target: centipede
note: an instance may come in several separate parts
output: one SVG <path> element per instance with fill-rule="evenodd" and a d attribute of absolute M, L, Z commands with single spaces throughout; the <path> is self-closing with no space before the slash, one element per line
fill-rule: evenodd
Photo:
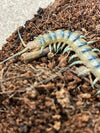
<path fill-rule="evenodd" d="M 64 54 L 69 51 L 73 51 L 76 53 L 69 58 L 68 62 L 72 61 L 72 59 L 77 58 L 78 56 L 79 60 L 73 62 L 68 66 L 72 67 L 74 65 L 79 64 L 83 64 L 85 65 L 87 69 L 86 69 L 79 74 L 80 75 L 84 74 L 88 72 L 92 73 L 95 77 L 94 82 L 93 80 L 92 86 L 94 87 L 95 84 L 99 81 L 100 81 L 100 59 L 96 52 L 100 50 L 96 48 L 93 49 L 89 44 L 96 42 L 94 41 L 86 41 L 86 37 L 82 35 L 81 35 L 77 32 L 72 32 L 69 30 L 57 29 L 59 30 L 53 31 L 47 31 L 49 32 L 42 35 L 40 35 L 34 38 L 34 40 L 27 43 L 27 45 L 26 45 L 21 37 L 21 36 L 18 30 L 18 32 L 20 39 L 25 48 L 21 51 L 6 59 L 1 62 L 0 63 L 1 64 L 16 56 L 20 55 L 28 50 L 41 50 L 41 53 L 45 47 L 49 47 L 50 52 L 52 52 L 52 43 L 54 48 L 55 52 L 58 52 L 60 49 L 63 53 Z"/>

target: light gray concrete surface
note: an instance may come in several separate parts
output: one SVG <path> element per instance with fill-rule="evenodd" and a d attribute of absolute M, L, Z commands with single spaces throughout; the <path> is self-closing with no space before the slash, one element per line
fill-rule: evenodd
<path fill-rule="evenodd" d="M 43 8 L 48 6 L 49 4 L 54 2 L 54 0 L 0 0 L 0 50 L 2 46 L 6 41 L 6 38 L 10 36 L 13 31 L 19 26 L 24 25 L 26 20 L 31 19 L 36 12 L 39 8 L 40 7 L 42 7 Z"/>

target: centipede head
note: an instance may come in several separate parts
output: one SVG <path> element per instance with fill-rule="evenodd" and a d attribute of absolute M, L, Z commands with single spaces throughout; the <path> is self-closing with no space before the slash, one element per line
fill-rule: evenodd
<path fill-rule="evenodd" d="M 35 41 L 31 41 L 27 43 L 27 48 L 30 50 L 38 49 L 39 44 L 40 42 L 36 39 L 33 40 Z"/>

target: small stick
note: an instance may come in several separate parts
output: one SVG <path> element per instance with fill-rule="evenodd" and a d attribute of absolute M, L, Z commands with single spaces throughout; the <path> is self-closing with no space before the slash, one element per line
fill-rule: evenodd
<path fill-rule="evenodd" d="M 48 47 L 44 49 L 43 50 L 41 54 L 41 50 L 29 52 L 28 54 L 28 52 L 21 55 L 22 60 L 26 63 L 38 58 L 45 55 L 50 51 Z"/>

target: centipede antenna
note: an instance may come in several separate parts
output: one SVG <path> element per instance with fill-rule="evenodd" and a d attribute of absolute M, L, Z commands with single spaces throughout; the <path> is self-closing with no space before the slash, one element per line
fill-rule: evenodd
<path fill-rule="evenodd" d="M 60 41 L 57 45 L 57 51 L 58 53 L 61 43 Z"/>
<path fill-rule="evenodd" d="M 28 46 L 24 43 L 24 42 L 19 31 L 19 28 L 18 30 L 18 35 L 24 47 Z"/>
<path fill-rule="evenodd" d="M 1 62 L 0 63 L 1 64 L 11 59 L 16 56 L 20 55 L 28 50 L 27 46 L 26 48 L 19 52 L 9 57 Z"/>

